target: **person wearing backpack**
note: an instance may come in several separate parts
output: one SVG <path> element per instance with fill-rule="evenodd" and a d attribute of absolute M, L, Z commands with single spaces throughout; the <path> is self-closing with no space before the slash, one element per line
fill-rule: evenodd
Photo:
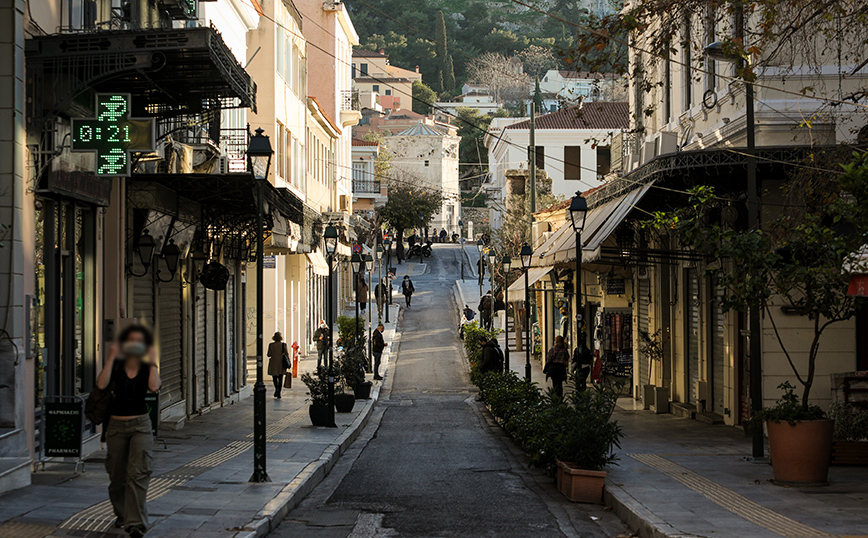
<path fill-rule="evenodd" d="M 563 396 L 563 384 L 567 377 L 567 369 L 570 358 L 563 336 L 556 336 L 554 346 L 547 352 L 544 373 L 547 379 L 551 378 L 554 389 L 559 398 Z"/>
<path fill-rule="evenodd" d="M 116 519 L 113 526 L 125 529 L 129 536 L 139 538 L 144 536 L 149 525 L 146 501 L 150 477 L 153 471 L 153 439 L 152 426 L 145 399 L 147 392 L 157 392 L 161 385 L 156 354 L 153 346 L 154 338 L 150 330 L 141 325 L 132 325 L 121 331 L 117 343 L 111 346 L 106 362 L 96 381 L 96 388 L 108 395 L 106 438 L 107 453 L 105 466 L 110 478 L 108 490 L 110 500 Z"/>
<path fill-rule="evenodd" d="M 489 372 L 502 372 L 504 365 L 504 354 L 498 343 L 497 339 L 493 337 L 489 340 L 484 335 L 480 337 L 482 355 L 480 363 L 480 372 L 484 373 Z"/>

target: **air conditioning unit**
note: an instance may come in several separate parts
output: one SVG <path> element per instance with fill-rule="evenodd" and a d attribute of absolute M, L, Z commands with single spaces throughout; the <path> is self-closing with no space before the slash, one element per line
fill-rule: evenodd
<path fill-rule="evenodd" d="M 655 156 L 678 152 L 678 133 L 671 131 L 661 131 L 655 139 Z"/>

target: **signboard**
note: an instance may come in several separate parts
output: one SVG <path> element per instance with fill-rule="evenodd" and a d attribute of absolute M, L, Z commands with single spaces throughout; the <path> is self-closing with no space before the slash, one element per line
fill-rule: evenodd
<path fill-rule="evenodd" d="M 96 176 L 130 176 L 130 151 L 153 151 L 155 146 L 154 123 L 152 119 L 129 118 L 130 104 L 130 94 L 96 94 L 96 118 L 72 118 L 72 130 L 71 151 L 94 151 L 96 160 L 95 170 Z"/>
<path fill-rule="evenodd" d="M 359 253 L 363 250 L 362 249 L 361 245 L 357 244 L 354 244 L 352 248 L 352 251 L 355 253 Z"/>
<path fill-rule="evenodd" d="M 264 255 L 263 258 L 263 269 L 276 269 L 276 259 L 275 255 Z"/>
<path fill-rule="evenodd" d="M 626 282 L 624 278 L 608 278 L 606 281 L 606 293 L 609 295 L 624 295 L 626 292 Z"/>
<path fill-rule="evenodd" d="M 44 442 L 43 449 L 45 457 L 69 457 L 80 458 L 83 426 L 83 406 L 81 401 L 69 402 L 53 402 L 45 401 L 44 406 Z"/>
<path fill-rule="evenodd" d="M 159 407 L 159 394 L 150 392 L 145 394 L 145 402 L 147 410 L 147 413 L 151 421 L 151 430 L 155 438 L 157 435 L 157 431 L 159 423 L 160 412 Z"/>

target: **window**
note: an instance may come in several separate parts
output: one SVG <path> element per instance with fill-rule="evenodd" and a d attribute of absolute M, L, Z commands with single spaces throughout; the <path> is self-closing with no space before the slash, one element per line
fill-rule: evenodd
<path fill-rule="evenodd" d="M 300 95 L 299 91 L 300 87 L 301 80 L 300 73 L 300 62 L 297 62 L 296 69 L 292 71 L 292 87 L 296 94 Z M 292 50 L 294 59 L 297 60 L 301 57 L 297 46 L 293 45 Z"/>
<path fill-rule="evenodd" d="M 581 180 L 581 153 L 582 149 L 581 146 L 564 146 L 564 159 L 565 163 L 564 170 L 564 178 L 567 180 Z"/>
<path fill-rule="evenodd" d="M 392 95 L 392 90 L 390 89 L 386 89 L 385 91 L 385 95 L 390 96 Z"/>
<path fill-rule="evenodd" d="M 542 146 L 536 146 L 535 150 L 535 154 L 536 160 L 535 158 L 536 166 L 537 170 L 545 170 L 545 148 Z"/>
<path fill-rule="evenodd" d="M 683 101 L 683 110 L 689 110 L 692 105 L 692 89 L 693 79 L 692 66 L 691 39 L 692 27 L 690 15 L 685 18 L 684 29 L 684 38 L 683 36 L 684 46 L 682 51 L 683 63 L 682 69 L 683 75 L 683 86 L 684 90 Z"/>
<path fill-rule="evenodd" d="M 282 30 L 278 29 L 276 33 L 276 62 L 278 74 L 287 81 L 285 66 L 286 58 L 285 51 L 286 53 L 286 35 Z"/>
<path fill-rule="evenodd" d="M 373 86 L 372 84 L 372 91 L 377 92 L 379 92 L 379 86 L 378 84 L 374 84 Z"/>
<path fill-rule="evenodd" d="M 715 35 L 716 15 L 716 10 L 710 3 L 706 8 L 706 43 L 713 43 L 716 39 Z M 705 63 L 706 76 L 705 83 L 705 90 L 713 90 L 716 86 L 716 61 L 709 59 Z"/>
<path fill-rule="evenodd" d="M 351 76 L 352 78 L 356 78 L 356 65 L 357 64 L 353 63 L 351 65 Z"/>
<path fill-rule="evenodd" d="M 611 173 L 611 150 L 609 146 L 599 146 L 596 148 L 597 158 L 597 175 L 601 177 Z"/>
<path fill-rule="evenodd" d="M 296 156 L 292 154 L 292 149 L 291 145 L 292 137 L 290 130 L 286 129 L 284 133 L 283 141 L 284 153 L 284 162 L 285 178 L 288 182 L 295 179 L 291 177 L 293 172 L 291 167 Z"/>
<path fill-rule="evenodd" d="M 664 123 L 670 123 L 672 116 L 672 109 L 671 105 L 672 87 L 671 66 L 671 62 L 667 57 L 664 61 L 664 78 L 662 92 L 663 90 L 663 117 Z"/>
<path fill-rule="evenodd" d="M 285 80 L 287 84 L 292 85 L 293 83 L 293 71 L 295 60 L 293 56 L 293 41 L 291 36 L 287 36 L 285 43 L 285 74 L 286 72 Z M 295 90 L 294 85 L 291 89 Z"/>
<path fill-rule="evenodd" d="M 557 104 L 550 104 L 549 109 L 549 111 L 550 113 L 558 111 L 557 110 Z"/>
<path fill-rule="evenodd" d="M 361 65 L 360 63 L 360 68 L 361 76 L 363 76 L 363 77 L 368 75 L 368 64 L 366 63 L 362 63 Z"/>
<path fill-rule="evenodd" d="M 284 130 L 283 125 L 279 122 L 277 122 L 276 135 L 276 168 L 275 172 L 277 177 L 284 177 L 285 169 L 283 159 L 285 158 L 284 137 Z"/>
<path fill-rule="evenodd" d="M 429 161 L 427 160 L 424 161 L 424 166 L 427 167 L 429 167 Z"/>

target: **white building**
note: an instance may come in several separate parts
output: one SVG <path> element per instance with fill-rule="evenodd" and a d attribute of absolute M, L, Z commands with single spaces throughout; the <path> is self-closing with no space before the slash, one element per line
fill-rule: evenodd
<path fill-rule="evenodd" d="M 596 101 L 614 101 L 627 100 L 624 91 L 624 80 L 613 73 L 595 73 L 553 69 L 548 71 L 539 82 L 541 93 L 551 95 L 556 100 L 569 103 Z M 531 94 L 535 88 L 531 86 Z"/>
<path fill-rule="evenodd" d="M 609 173 L 611 161 L 610 149 L 612 137 L 626 129 L 629 124 L 628 107 L 626 103 L 594 102 L 572 107 L 537 117 L 535 123 L 536 162 L 538 170 L 544 170 L 552 180 L 552 193 L 556 196 L 570 197 L 578 190 L 586 190 L 602 183 L 605 176 Z M 489 205 L 503 201 L 506 193 L 506 171 L 510 169 L 528 169 L 527 149 L 530 136 L 530 119 L 508 118 L 497 118 L 492 122 L 491 131 L 483 138 L 489 153 L 490 186 L 487 190 L 489 198 Z M 499 220 L 498 215 L 492 215 L 491 222 L 496 227 Z"/>
<path fill-rule="evenodd" d="M 435 112 L 439 115 L 450 115 L 454 116 L 459 108 L 467 108 L 477 110 L 483 114 L 492 115 L 499 110 L 503 108 L 503 104 L 496 102 L 494 97 L 487 88 L 468 88 L 468 90 L 449 101 L 435 102 Z M 471 85 L 464 84 L 466 88 Z"/>
<path fill-rule="evenodd" d="M 458 179 L 458 169 L 459 161 L 458 150 L 460 139 L 454 126 L 440 123 L 432 125 L 420 123 L 387 138 L 385 142 L 394 155 L 392 176 L 399 181 L 438 190 L 442 193 L 444 198 L 441 211 L 435 215 L 429 226 L 450 231 L 457 231 L 460 217 L 460 195 Z"/>

